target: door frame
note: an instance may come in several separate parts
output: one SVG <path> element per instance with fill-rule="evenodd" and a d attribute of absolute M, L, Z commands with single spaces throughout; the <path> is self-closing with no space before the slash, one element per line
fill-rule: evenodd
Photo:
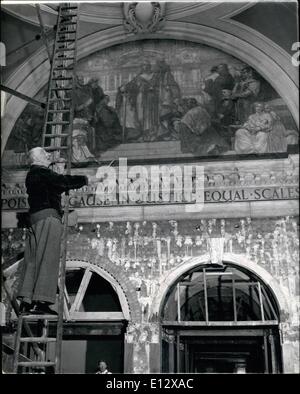
<path fill-rule="evenodd" d="M 231 325 L 223 325 L 218 327 L 214 324 L 212 327 L 195 325 L 179 325 L 177 321 L 176 324 L 162 324 L 161 329 L 161 365 L 163 365 L 163 343 L 164 337 L 163 333 L 166 333 L 172 339 L 169 343 L 168 350 L 168 359 L 169 373 L 181 373 L 180 370 L 181 367 L 180 362 L 180 337 L 240 337 L 259 337 L 263 340 L 264 362 L 265 369 L 264 373 L 269 374 L 280 373 L 284 372 L 282 366 L 283 364 L 280 337 L 279 325 L 278 324 L 251 325 L 251 327 L 244 325 L 244 327 L 238 326 L 234 327 Z M 186 358 L 186 347 L 184 347 L 184 358 Z M 175 363 L 175 354 L 176 356 L 176 366 Z"/>

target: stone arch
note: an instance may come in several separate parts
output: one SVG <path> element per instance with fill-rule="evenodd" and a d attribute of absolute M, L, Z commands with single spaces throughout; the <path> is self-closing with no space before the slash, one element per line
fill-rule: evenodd
<path fill-rule="evenodd" d="M 130 307 L 128 299 L 125 293 L 117 279 L 106 270 L 98 266 L 82 260 L 67 260 L 66 264 L 67 268 L 77 267 L 84 268 L 89 268 L 93 272 L 94 272 L 110 283 L 113 288 L 117 294 L 120 302 L 122 311 L 125 319 L 129 321 L 131 313 L 130 312 Z"/>
<path fill-rule="evenodd" d="M 266 270 L 243 255 L 241 255 L 230 253 L 224 253 L 223 257 L 223 261 L 234 264 L 237 267 L 243 268 L 257 276 L 270 290 L 276 302 L 277 302 L 280 313 L 280 322 L 285 321 L 290 314 L 290 308 L 285 296 L 275 278 Z M 168 273 L 165 277 L 161 278 L 160 287 L 152 303 L 150 311 L 150 320 L 156 320 L 161 314 L 165 298 L 168 290 L 176 281 L 181 275 L 198 266 L 208 264 L 209 260 L 209 256 L 208 254 L 198 257 L 194 257 L 176 267 L 172 272 Z"/>
<path fill-rule="evenodd" d="M 82 264 L 82 267 L 86 267 L 88 266 L 95 272 L 101 276 L 109 282 L 117 292 L 125 318 L 129 321 L 133 321 L 135 322 L 141 320 L 141 311 L 140 304 L 138 300 L 135 288 L 131 284 L 124 270 L 116 266 L 109 261 L 100 258 L 92 259 L 95 261 L 91 263 L 91 259 L 69 258 L 67 260 L 67 267 L 76 264 Z"/>
<path fill-rule="evenodd" d="M 255 45 L 251 43 L 251 32 L 248 32 L 249 40 L 241 39 L 237 36 L 212 27 L 172 21 L 168 21 L 159 35 L 153 34 L 146 34 L 141 37 L 130 34 L 125 35 L 123 26 L 118 26 L 94 33 L 84 37 L 78 41 L 78 60 L 83 58 L 99 50 L 115 45 L 143 39 L 171 39 L 186 40 L 212 46 L 240 59 L 254 68 L 267 80 L 284 99 L 297 124 L 299 124 L 298 102 L 298 90 L 294 75 L 295 71 L 292 66 L 288 54 L 284 55 L 269 39 Z M 4 84 L 33 98 L 42 87 L 46 86 L 50 68 L 45 50 L 41 49 L 33 55 L 12 74 Z M 18 98 L 11 96 L 7 102 L 6 113 L 2 121 L 2 143 L 2 153 L 15 122 L 25 107 L 26 103 Z M 274 60 L 270 57 L 269 53 L 278 54 L 278 60 Z"/>
<path fill-rule="evenodd" d="M 99 275 L 109 282 L 115 290 L 119 298 L 123 314 L 126 320 L 137 322 L 141 320 L 141 310 L 139 302 L 137 298 L 136 291 L 134 287 L 130 285 L 130 283 L 126 274 L 123 270 L 115 266 L 108 261 L 99 261 L 96 259 L 94 263 L 88 260 L 75 258 L 68 258 L 66 263 L 67 267 L 82 267 L 84 268 L 89 267 L 91 270 Z M 24 261 L 21 259 L 3 271 L 6 278 L 13 277 L 16 273 L 20 265 Z"/>

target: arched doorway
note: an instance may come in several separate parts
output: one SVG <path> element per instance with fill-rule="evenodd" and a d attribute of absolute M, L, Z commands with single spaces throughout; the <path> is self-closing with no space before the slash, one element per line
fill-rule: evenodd
<path fill-rule="evenodd" d="M 62 358 L 63 373 L 94 373 L 100 360 L 106 361 L 110 371 L 121 374 L 124 370 L 124 335 L 129 317 L 129 309 L 123 292 L 120 286 L 108 272 L 97 266 L 86 262 L 73 260 L 67 262 L 65 298 L 66 300 L 64 313 L 65 317 L 63 337 Z M 54 346 L 48 348 L 48 359 L 52 359 L 54 355 Z M 55 326 L 49 333 L 55 335 Z"/>
<path fill-rule="evenodd" d="M 225 261 L 222 266 L 206 265 L 198 265 L 181 274 L 168 290 L 161 309 L 162 329 L 162 372 L 195 373 L 282 373 L 282 366 L 279 330 L 279 319 L 280 313 L 277 301 L 268 286 L 257 275 L 244 268 Z"/>

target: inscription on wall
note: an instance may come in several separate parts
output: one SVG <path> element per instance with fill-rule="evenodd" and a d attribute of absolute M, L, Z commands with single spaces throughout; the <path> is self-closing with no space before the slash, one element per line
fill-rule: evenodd
<path fill-rule="evenodd" d="M 295 186 L 288 187 L 254 187 L 230 189 L 212 188 L 204 189 L 204 203 L 210 204 L 213 203 L 226 203 L 258 201 L 287 200 L 299 199 L 299 187 Z M 191 204 L 195 203 L 195 198 L 192 197 L 189 201 L 185 201 L 184 196 L 181 202 L 176 201 L 175 193 L 170 193 L 170 200 L 166 203 L 160 191 L 153 196 L 150 192 L 145 194 L 141 193 L 140 198 L 135 202 L 128 199 L 120 201 L 118 192 L 114 193 L 105 192 L 100 195 L 96 193 L 96 187 L 86 187 L 76 191 L 71 192 L 69 199 L 70 206 L 74 208 L 78 208 L 107 206 L 138 205 L 144 204 L 148 205 L 155 204 L 174 204 L 187 203 Z M 27 195 L 18 189 L 10 189 L 8 193 L 3 194 L 2 199 L 2 210 L 24 210 L 28 209 Z"/>

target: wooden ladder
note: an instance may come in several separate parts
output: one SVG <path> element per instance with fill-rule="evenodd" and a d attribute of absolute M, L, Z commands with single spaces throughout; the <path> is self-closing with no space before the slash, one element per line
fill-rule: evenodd
<path fill-rule="evenodd" d="M 63 3 L 59 6 L 52 60 L 51 65 L 44 125 L 42 139 L 42 145 L 46 151 L 51 152 L 53 165 L 58 165 L 63 159 L 66 163 L 66 172 L 69 176 L 71 172 L 72 146 L 72 136 L 74 112 L 74 98 L 76 71 L 77 37 L 78 13 L 78 3 Z M 69 195 L 65 192 L 64 213 L 64 226 L 62 240 L 62 246 L 59 276 L 58 316 L 50 315 L 19 315 L 15 344 L 13 369 L 16 374 L 20 367 L 31 368 L 54 366 L 56 373 L 62 373 L 62 344 L 64 312 L 68 321 L 69 317 L 65 301 L 66 294 L 65 287 L 65 281 L 69 206 Z M 34 348 L 44 346 L 36 360 L 28 361 L 20 361 L 20 351 L 21 343 L 31 343 Z M 30 321 L 43 324 L 43 336 L 32 335 L 23 337 L 23 328 L 28 327 Z M 55 361 L 51 362 L 45 360 L 47 345 L 51 342 L 55 342 Z M 48 337 L 49 322 L 55 322 L 56 328 L 56 337 Z"/>
<path fill-rule="evenodd" d="M 46 360 L 47 352 L 46 353 L 47 348 L 46 347 L 48 343 L 52 342 L 56 342 L 56 337 L 48 337 L 49 327 L 49 321 L 58 321 L 58 316 L 50 315 L 20 315 L 18 319 L 17 333 L 16 334 L 14 351 L 13 368 L 13 373 L 18 373 L 20 367 L 33 369 L 38 367 L 43 368 L 52 366 L 53 368 L 56 364 L 56 362 L 51 362 Z M 39 348 L 42 344 L 44 347 L 44 349 L 40 349 L 40 353 L 35 360 L 30 359 L 25 361 L 20 357 L 20 349 L 21 343 L 39 344 Z M 24 331 L 24 323 L 28 325 L 31 320 L 37 328 L 38 323 L 42 323 L 42 335 L 40 336 L 22 336 Z"/>

